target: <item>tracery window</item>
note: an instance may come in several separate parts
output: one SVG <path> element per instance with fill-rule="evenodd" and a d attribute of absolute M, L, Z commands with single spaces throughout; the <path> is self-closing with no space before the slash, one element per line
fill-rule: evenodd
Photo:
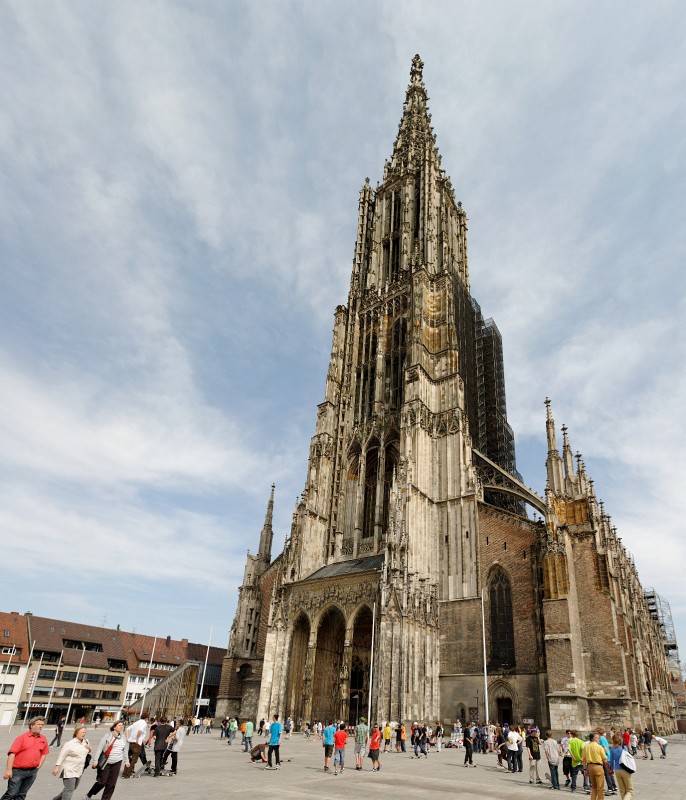
<path fill-rule="evenodd" d="M 379 453 L 378 446 L 372 446 L 366 451 L 364 498 L 362 533 L 362 538 L 368 538 L 374 536 L 374 530 L 378 473 L 378 457 Z"/>
<path fill-rule="evenodd" d="M 402 201 L 400 191 L 393 191 L 388 194 L 386 198 L 385 211 L 383 253 L 383 262 L 384 274 L 389 282 L 398 281 L 400 269 L 400 256 L 401 240 L 400 236 L 401 224 L 401 205 Z"/>
<path fill-rule="evenodd" d="M 385 359 L 385 403 L 388 410 L 400 410 L 403 400 L 404 376 L 406 353 L 407 323 L 405 319 L 397 319 L 393 325 L 390 334 L 390 340 Z"/>
<path fill-rule="evenodd" d="M 490 667 L 495 668 L 511 668 L 515 666 L 514 633 L 511 588 L 509 579 L 502 569 L 498 568 L 492 573 L 489 584 L 490 626 Z"/>
<path fill-rule="evenodd" d="M 399 459 L 399 443 L 397 439 L 393 439 L 386 444 L 384 464 L 385 468 L 383 495 L 383 514 L 382 529 L 384 534 L 388 531 L 389 519 L 393 509 L 390 509 L 390 494 L 394 472 L 397 468 Z"/>
<path fill-rule="evenodd" d="M 371 417 L 374 409 L 377 348 L 378 344 L 376 330 L 371 326 L 371 321 L 369 319 L 361 321 L 358 354 L 356 398 L 357 418 L 362 419 Z"/>

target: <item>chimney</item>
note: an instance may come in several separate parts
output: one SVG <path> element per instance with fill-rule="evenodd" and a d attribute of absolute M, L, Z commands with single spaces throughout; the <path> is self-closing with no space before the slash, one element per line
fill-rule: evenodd
<path fill-rule="evenodd" d="M 171 643 L 171 636 L 169 635 L 167 635 L 166 639 L 166 643 L 167 647 L 170 647 Z"/>

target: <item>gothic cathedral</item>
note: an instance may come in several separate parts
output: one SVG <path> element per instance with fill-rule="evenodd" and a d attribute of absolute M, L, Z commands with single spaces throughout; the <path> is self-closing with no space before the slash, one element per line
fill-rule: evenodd
<path fill-rule="evenodd" d="M 273 486 L 257 554 L 248 557 L 222 676 L 217 714 L 257 719 L 275 712 L 298 721 L 370 718 L 374 721 L 533 720 L 557 730 L 599 722 L 623 725 L 654 724 L 667 733 L 675 728 L 667 664 L 658 626 L 649 615 L 635 567 L 597 497 L 580 455 L 573 456 L 565 428 L 560 456 L 550 405 L 546 400 L 548 448 L 546 497 L 541 498 L 525 486 L 516 470 L 514 436 L 507 422 L 501 337 L 492 319 L 485 319 L 470 291 L 466 215 L 440 162 L 419 57 L 415 56 L 393 153 L 375 190 L 367 180 L 360 192 L 357 233 L 347 306 L 337 307 L 324 400 L 318 407 L 305 485 L 282 553 L 272 560 Z"/>

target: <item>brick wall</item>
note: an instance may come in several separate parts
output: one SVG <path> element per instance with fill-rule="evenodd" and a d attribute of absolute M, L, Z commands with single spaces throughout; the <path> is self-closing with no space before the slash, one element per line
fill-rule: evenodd
<path fill-rule="evenodd" d="M 540 605 L 538 594 L 539 569 L 538 564 L 538 528 L 535 524 L 496 509 L 480 504 L 479 516 L 480 577 L 482 586 L 487 587 L 488 576 L 497 563 L 510 577 L 512 594 L 516 668 L 517 673 L 538 671 L 542 666 Z M 487 648 L 489 619 L 488 594 L 486 590 Z"/>

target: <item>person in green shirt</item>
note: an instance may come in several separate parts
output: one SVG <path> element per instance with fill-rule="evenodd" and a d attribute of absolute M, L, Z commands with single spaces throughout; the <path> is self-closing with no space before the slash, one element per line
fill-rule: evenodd
<path fill-rule="evenodd" d="M 568 745 L 572 760 L 571 779 L 571 791 L 576 792 L 576 781 L 578 773 L 582 770 L 582 755 L 583 743 L 576 730 L 572 730 Z"/>
<path fill-rule="evenodd" d="M 251 721 L 246 721 L 245 726 L 244 742 L 244 746 L 245 752 L 249 752 L 252 748 L 252 741 L 254 730 L 254 723 Z"/>
<path fill-rule="evenodd" d="M 360 717 L 359 723 L 356 727 L 355 732 L 355 741 L 354 750 L 356 762 L 356 770 L 362 770 L 364 759 L 369 738 L 369 729 L 366 723 L 366 717 Z"/>

